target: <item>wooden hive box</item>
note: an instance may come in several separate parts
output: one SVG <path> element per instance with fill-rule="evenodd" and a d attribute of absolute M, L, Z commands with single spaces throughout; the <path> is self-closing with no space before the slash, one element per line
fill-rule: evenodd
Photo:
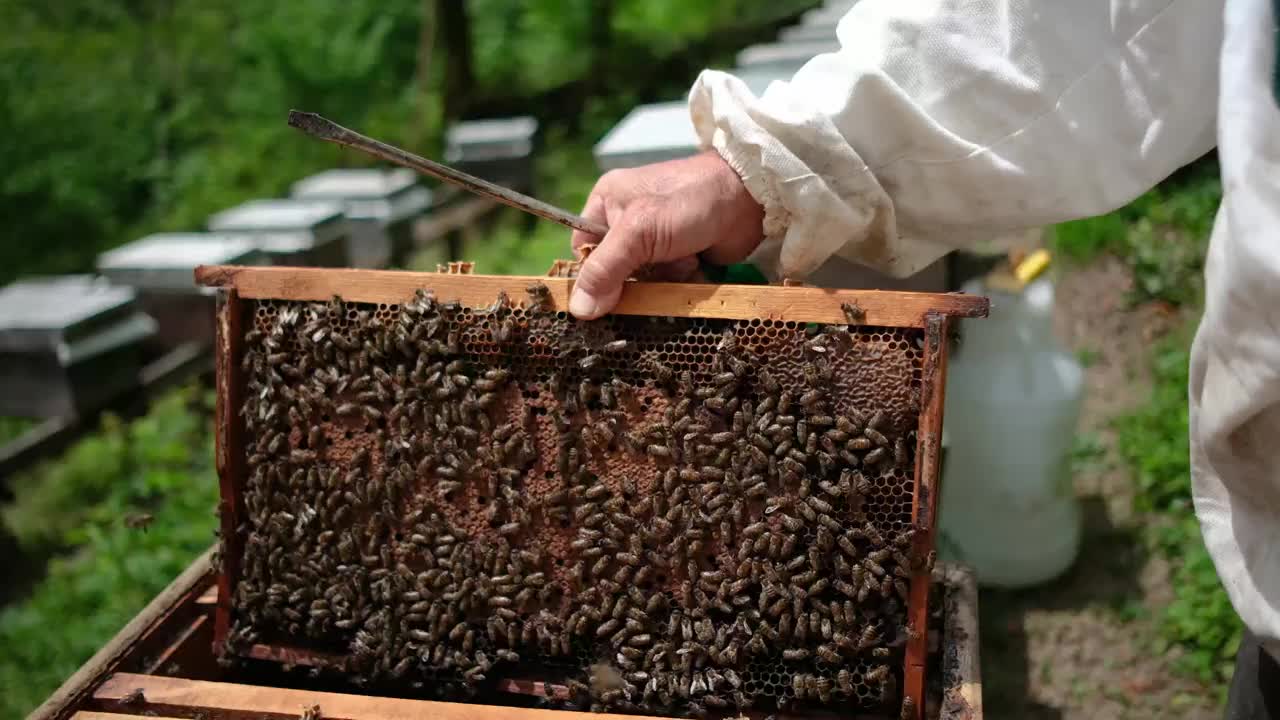
<path fill-rule="evenodd" d="M 219 663 L 213 652 L 213 629 L 218 591 L 213 549 L 196 560 L 29 716 L 27 720 L 126 720 L 141 717 L 252 719 L 300 717 L 308 708 L 319 707 L 319 716 L 355 720 L 397 720 L 402 718 L 455 717 L 464 720 L 517 717 L 523 720 L 570 720 L 600 716 L 536 709 L 532 698 L 513 693 L 499 693 L 482 704 L 439 703 L 401 695 L 361 693 L 338 678 L 314 679 L 304 667 L 289 672 L 265 662 L 232 667 Z M 940 563 L 932 577 L 942 599 L 931 613 L 931 641 L 928 657 L 929 679 L 924 714 L 931 720 L 982 720 L 977 623 L 977 590 L 971 571 Z"/>
<path fill-rule="evenodd" d="M 504 688 L 539 694 L 552 706 L 662 715 L 729 715 L 750 712 L 890 714 L 918 718 L 923 711 L 936 489 L 949 322 L 986 314 L 987 300 L 970 296 L 774 287 L 631 282 L 613 316 L 581 324 L 564 313 L 573 279 L 288 268 L 206 267 L 196 271 L 199 282 L 221 288 L 218 313 L 218 456 L 224 548 L 214 635 L 223 656 L 335 671 L 372 689 L 405 688 L 457 700 Z"/>

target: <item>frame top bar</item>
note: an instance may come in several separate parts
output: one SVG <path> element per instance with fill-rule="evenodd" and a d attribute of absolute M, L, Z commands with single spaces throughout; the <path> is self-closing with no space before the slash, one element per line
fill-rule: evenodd
<path fill-rule="evenodd" d="M 888 291 L 827 289 L 807 286 L 735 285 L 628 281 L 614 314 L 735 319 L 759 319 L 841 324 L 850 323 L 844 306 L 853 305 L 864 314 L 857 324 L 892 327 L 923 327 L 928 314 L 956 317 L 986 317 L 990 305 L 987 297 L 956 293 L 943 294 Z M 517 302 L 524 298 L 526 288 L 537 281 L 547 286 L 556 311 L 566 311 L 574 279 L 526 276 L 457 275 L 419 272 L 315 268 L 231 266 L 220 265 L 195 268 L 196 284 L 236 290 L 240 298 L 303 301 L 326 301 L 337 295 L 350 302 L 398 304 L 410 300 L 418 289 L 431 290 L 442 300 L 455 300 L 472 305 L 490 304 L 500 289 Z"/>

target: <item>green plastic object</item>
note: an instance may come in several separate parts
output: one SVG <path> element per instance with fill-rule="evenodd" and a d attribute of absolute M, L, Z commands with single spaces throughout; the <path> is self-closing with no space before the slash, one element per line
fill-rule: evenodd
<path fill-rule="evenodd" d="M 704 264 L 703 271 L 710 282 L 724 284 L 768 285 L 768 280 L 755 265 L 747 263 L 741 263 L 727 266 L 719 266 Z"/>

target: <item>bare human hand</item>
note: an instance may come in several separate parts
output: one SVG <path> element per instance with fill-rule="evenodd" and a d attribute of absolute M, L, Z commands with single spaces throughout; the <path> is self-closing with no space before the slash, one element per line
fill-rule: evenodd
<path fill-rule="evenodd" d="M 726 265 L 744 260 L 762 240 L 763 209 L 746 189 L 736 172 L 713 150 L 692 157 L 606 173 L 596 184 L 581 214 L 587 219 L 604 224 L 610 229 L 603 238 L 575 229 L 571 245 L 579 258 L 582 246 L 599 244 L 581 265 L 569 305 L 570 313 L 581 319 L 594 319 L 611 311 L 617 303 L 626 279 L 645 264 L 651 266 L 657 279 L 682 282 L 697 274 L 699 254 L 711 263 Z"/>

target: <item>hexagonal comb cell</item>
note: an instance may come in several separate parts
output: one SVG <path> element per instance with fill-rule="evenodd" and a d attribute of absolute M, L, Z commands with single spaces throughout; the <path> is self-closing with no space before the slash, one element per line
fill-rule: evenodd
<path fill-rule="evenodd" d="M 244 348 L 246 463 L 242 558 L 234 598 L 233 652 L 257 642 L 344 655 L 347 671 L 370 683 L 429 685 L 445 696 L 465 695 L 516 673 L 564 684 L 572 707 L 667 714 L 813 708 L 880 709 L 897 701 L 906 631 L 907 579 L 928 561 L 912 555 L 915 434 L 920 412 L 922 352 L 920 330 L 794 323 L 615 316 L 587 324 L 543 309 L 536 286 L 527 298 L 498 298 L 487 308 L 439 302 L 427 293 L 401 305 L 256 301 Z"/>

